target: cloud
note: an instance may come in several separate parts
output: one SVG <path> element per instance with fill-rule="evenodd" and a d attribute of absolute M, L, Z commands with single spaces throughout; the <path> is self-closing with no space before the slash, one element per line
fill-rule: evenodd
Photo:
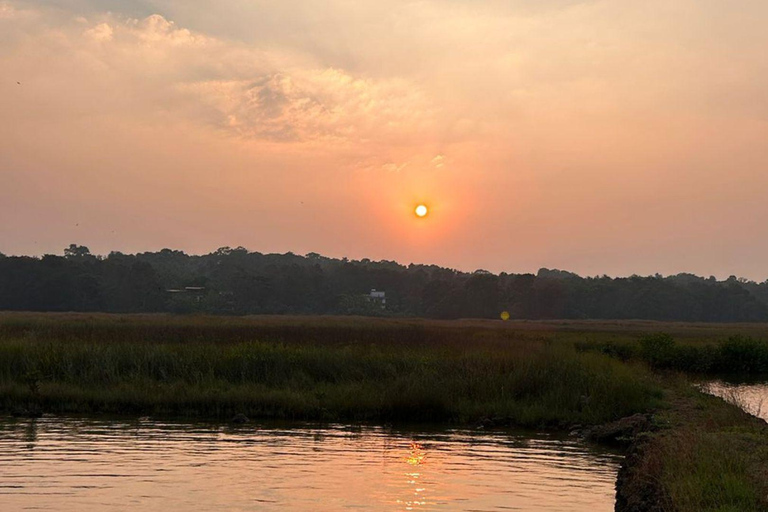
<path fill-rule="evenodd" d="M 13 19 L 20 15 L 19 13 L 13 5 L 8 2 L 0 2 L 0 19 Z"/>
<path fill-rule="evenodd" d="M 220 81 L 206 81 L 183 84 L 179 88 L 198 101 L 211 107 L 217 115 L 219 124 L 234 130 L 242 136 L 286 142 L 363 143 L 375 140 L 394 144 L 408 134 L 414 135 L 420 130 L 429 129 L 433 123 L 426 99 L 409 84 L 396 80 L 389 81 L 358 78 L 342 70 L 330 68 L 326 69 L 298 69 L 289 74 L 276 72 L 246 80 Z"/>
<path fill-rule="evenodd" d="M 59 14 L 40 10 L 47 18 L 46 23 L 27 24 L 17 39 L 18 46 L 3 55 L 4 59 L 18 59 L 21 53 L 34 56 L 34 64 L 16 62 L 28 76 L 33 74 L 49 82 L 60 82 L 59 94 L 75 88 L 88 91 L 87 100 L 75 108 L 68 108 L 70 114 L 93 115 L 94 109 L 133 112 L 142 111 L 152 116 L 161 111 L 168 115 L 209 126 L 246 140 L 296 144 L 317 143 L 345 146 L 369 143 L 407 144 L 418 132 L 434 128 L 433 110 L 426 98 L 414 84 L 402 79 L 378 79 L 357 75 L 343 69 L 318 66 L 310 57 L 218 39 L 180 27 L 157 13 L 139 20 L 103 14 L 96 19 L 56 19 Z M 17 12 L 11 4 L 4 3 L 1 11 L 7 19 Z M 79 94 L 75 94 L 68 100 L 77 104 Z"/>
<path fill-rule="evenodd" d="M 6 2 L 2 2 L 0 5 L 0 19 L 9 19 L 15 16 L 15 11 L 14 7 L 10 4 Z"/>
<path fill-rule="evenodd" d="M 96 41 L 102 42 L 103 41 L 112 41 L 113 31 L 110 25 L 106 23 L 99 23 L 99 24 L 85 31 L 84 34 L 89 37 Z"/>
<path fill-rule="evenodd" d="M 431 161 L 432 165 L 436 168 L 441 168 L 445 166 L 445 156 L 441 154 L 440 155 L 436 155 Z"/>
<path fill-rule="evenodd" d="M 0 1 L 0 21 L 7 20 L 14 20 L 19 21 L 30 20 L 38 17 L 38 12 L 34 9 L 23 7 L 19 7 L 14 3 L 7 1 Z"/>
<path fill-rule="evenodd" d="M 393 162 L 389 162 L 381 166 L 382 170 L 383 170 L 387 172 L 399 172 L 403 170 L 403 169 L 407 167 L 408 163 L 404 163 L 398 164 Z"/>

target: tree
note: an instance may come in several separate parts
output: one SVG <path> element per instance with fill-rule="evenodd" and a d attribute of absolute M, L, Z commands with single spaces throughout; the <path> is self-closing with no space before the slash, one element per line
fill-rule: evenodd
<path fill-rule="evenodd" d="M 768 282 L 758 282 L 732 277 L 725 281 L 701 278 L 692 274 L 586 278 L 563 270 L 542 269 L 536 274 L 494 274 L 482 269 L 469 273 L 432 265 L 401 265 L 393 261 L 334 259 L 310 252 L 306 257 L 293 254 L 263 254 L 242 248 L 223 247 L 207 255 L 190 255 L 171 249 L 137 254 L 110 253 L 105 259 L 91 254 L 88 247 L 72 244 L 59 256 L 30 257 L 0 256 L 0 309 L 46 311 L 98 311 L 121 312 L 163 311 L 244 314 L 272 313 L 325 314 L 379 314 L 441 318 L 480 317 L 495 318 L 505 309 L 514 318 L 526 319 L 549 318 L 638 319 L 696 321 L 768 321 Z M 371 288 L 387 292 L 386 311 L 365 299 Z"/>
<path fill-rule="evenodd" d="M 64 249 L 64 257 L 68 259 L 80 259 L 87 258 L 92 256 L 88 247 L 84 246 L 79 246 L 75 244 L 70 244 L 69 247 Z"/>

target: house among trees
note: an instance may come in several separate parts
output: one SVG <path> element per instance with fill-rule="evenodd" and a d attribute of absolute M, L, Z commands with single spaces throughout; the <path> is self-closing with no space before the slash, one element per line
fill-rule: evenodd
<path fill-rule="evenodd" d="M 205 291 L 205 287 L 189 286 L 183 288 L 177 289 L 167 289 L 166 291 L 169 293 L 188 293 L 198 295 L 202 295 Z"/>
<path fill-rule="evenodd" d="M 383 310 L 386 306 L 386 297 L 384 291 L 377 291 L 376 289 L 372 289 L 368 297 L 368 301 L 375 303 L 380 304 Z"/>
<path fill-rule="evenodd" d="M 173 295 L 180 294 L 187 294 L 195 297 L 195 302 L 201 302 L 202 298 L 206 291 L 205 287 L 193 286 L 188 286 L 183 288 L 179 288 L 167 289 L 166 292 Z"/>

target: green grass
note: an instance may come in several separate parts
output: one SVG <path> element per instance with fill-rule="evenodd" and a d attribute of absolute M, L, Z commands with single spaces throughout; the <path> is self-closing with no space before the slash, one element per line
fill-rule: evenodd
<path fill-rule="evenodd" d="M 684 435 L 671 436 L 663 445 L 665 452 L 674 455 L 667 458 L 662 476 L 662 480 L 670 498 L 668 502 L 678 510 L 703 511 L 707 510 L 734 511 L 742 512 L 763 510 L 764 502 L 754 481 L 752 473 L 757 458 L 751 453 L 755 446 L 760 446 L 759 440 L 749 433 L 721 432 L 705 432 L 695 430 Z"/>

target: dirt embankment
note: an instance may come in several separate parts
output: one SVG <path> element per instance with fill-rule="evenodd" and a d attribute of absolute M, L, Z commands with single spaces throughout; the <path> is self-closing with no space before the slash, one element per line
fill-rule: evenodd
<path fill-rule="evenodd" d="M 636 415 L 586 431 L 587 437 L 599 442 L 624 443 L 627 448 L 627 454 L 619 472 L 616 485 L 616 512 L 631 512 L 732 510 L 741 512 L 768 511 L 768 424 L 717 398 L 706 395 L 686 387 L 677 386 L 668 391 L 667 406 L 651 415 Z"/>

